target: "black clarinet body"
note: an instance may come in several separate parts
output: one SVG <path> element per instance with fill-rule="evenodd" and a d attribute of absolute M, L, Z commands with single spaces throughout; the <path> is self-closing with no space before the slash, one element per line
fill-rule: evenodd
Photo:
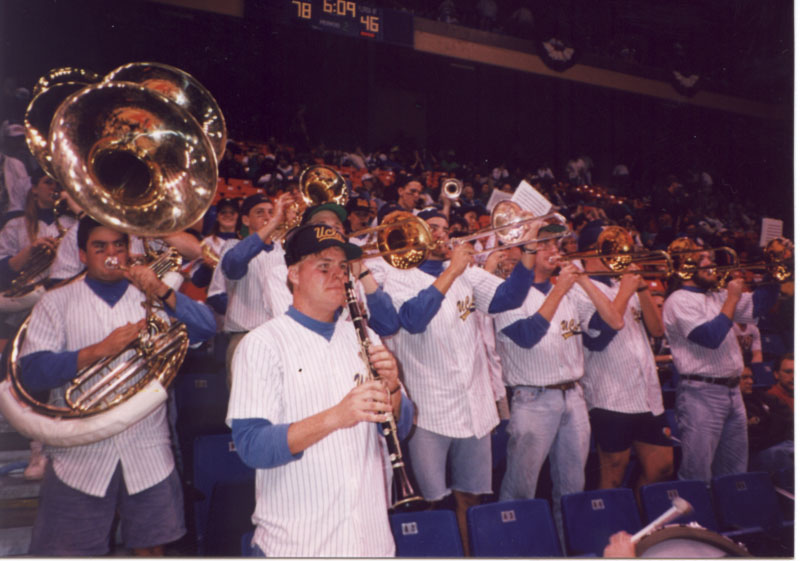
<path fill-rule="evenodd" d="M 393 472 L 392 486 L 393 510 L 415 510 L 424 506 L 424 499 L 416 493 L 407 473 L 397 432 L 396 422 L 393 414 L 390 410 L 386 415 L 387 419 L 380 423 L 382 434 L 386 440 L 389 458 Z M 367 323 L 358 301 L 355 290 L 352 275 L 348 274 L 348 279 L 345 283 L 346 297 L 350 315 L 360 343 L 360 351 L 370 380 L 379 380 L 380 378 L 369 360 L 368 349 L 371 344 L 367 329 Z"/>

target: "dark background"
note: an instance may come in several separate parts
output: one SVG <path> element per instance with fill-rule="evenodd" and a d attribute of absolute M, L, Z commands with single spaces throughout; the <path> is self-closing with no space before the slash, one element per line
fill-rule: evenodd
<path fill-rule="evenodd" d="M 792 111 L 780 120 L 759 119 L 546 77 L 421 53 L 405 47 L 377 43 L 288 26 L 278 11 L 261 2 L 247 2 L 244 19 L 132 0 L 7 0 L 0 2 L 2 26 L 2 77 L 29 88 L 49 69 L 61 66 L 83 67 L 103 74 L 123 63 L 150 60 L 174 65 L 192 74 L 212 92 L 224 111 L 231 139 L 244 140 L 292 140 L 297 133 L 295 114 L 302 105 L 312 141 L 347 150 L 361 144 L 365 150 L 399 144 L 438 150 L 454 149 L 459 160 L 519 164 L 526 170 L 547 164 L 560 176 L 568 159 L 587 154 L 593 159 L 595 180 L 605 181 L 614 165 L 625 162 L 639 188 L 646 191 L 656 178 L 668 172 L 695 169 L 710 172 L 722 196 L 756 197 L 772 216 L 792 221 Z M 15 108 L 3 107 L 6 116 Z"/>

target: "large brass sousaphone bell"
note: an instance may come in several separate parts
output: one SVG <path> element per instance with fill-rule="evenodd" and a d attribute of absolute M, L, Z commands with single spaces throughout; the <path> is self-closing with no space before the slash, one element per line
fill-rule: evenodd
<path fill-rule="evenodd" d="M 34 138 L 48 137 L 46 147 L 33 152 L 79 205 L 95 220 L 113 229 L 143 236 L 160 236 L 183 230 L 203 216 L 213 200 L 217 181 L 217 162 L 225 147 L 225 122 L 212 96 L 186 73 L 165 65 L 138 63 L 119 68 L 101 82 L 89 84 L 67 95 L 59 105 L 52 100 L 47 107 L 57 106 L 47 126 L 46 110 L 28 107 L 38 124 Z M 184 324 L 167 322 L 152 312 L 159 304 L 149 299 L 145 302 L 147 326 L 133 346 L 117 355 L 105 358 L 79 373 L 68 390 L 66 407 L 56 407 L 40 401 L 22 386 L 19 358 L 29 319 L 22 326 L 10 344 L 8 378 L 0 384 L 0 411 L 21 434 L 50 444 L 64 446 L 84 444 L 112 436 L 144 417 L 166 400 L 166 387 L 170 384 L 184 358 L 189 343 Z M 66 68 L 43 77 L 36 100 L 63 83 L 75 84 Z M 174 268 L 175 256 L 169 252 L 150 265 L 155 272 Z M 141 82 L 119 81 L 118 75 Z"/>

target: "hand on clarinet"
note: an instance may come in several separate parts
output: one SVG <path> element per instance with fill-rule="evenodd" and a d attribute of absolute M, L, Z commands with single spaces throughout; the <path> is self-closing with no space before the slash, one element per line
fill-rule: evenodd
<path fill-rule="evenodd" d="M 354 387 L 333 409 L 336 428 L 350 428 L 361 422 L 382 422 L 386 420 L 385 412 L 391 409 L 389 394 L 386 390 L 382 381 L 372 380 Z"/>

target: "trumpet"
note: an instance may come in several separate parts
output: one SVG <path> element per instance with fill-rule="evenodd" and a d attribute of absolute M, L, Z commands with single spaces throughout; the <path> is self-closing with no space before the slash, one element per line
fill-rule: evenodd
<path fill-rule="evenodd" d="M 457 201 L 461 194 L 463 189 L 463 182 L 455 178 L 448 178 L 443 181 L 441 188 L 443 196 L 452 201 Z"/>

